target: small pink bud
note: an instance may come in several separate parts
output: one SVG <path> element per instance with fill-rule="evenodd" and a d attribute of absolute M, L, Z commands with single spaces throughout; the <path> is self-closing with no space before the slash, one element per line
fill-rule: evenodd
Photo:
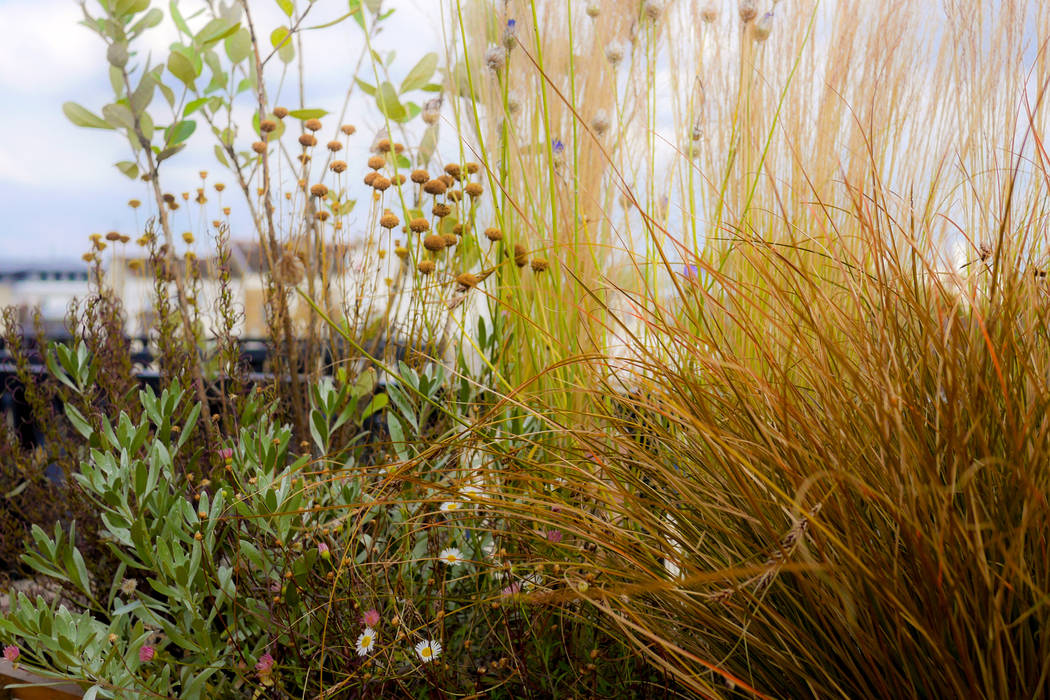
<path fill-rule="evenodd" d="M 331 555 L 329 547 L 325 542 L 319 542 L 317 547 L 319 554 L 323 559 L 328 560 L 331 558 Z"/>
<path fill-rule="evenodd" d="M 275 661 L 271 654 L 265 652 L 259 659 L 255 667 L 260 673 L 266 673 L 270 671 L 274 665 Z"/>
<path fill-rule="evenodd" d="M 154 658 L 155 652 L 154 648 L 148 645 L 142 647 L 139 651 L 139 660 L 144 663 L 148 663 Z"/>
<path fill-rule="evenodd" d="M 559 530 L 548 530 L 546 533 L 547 540 L 553 543 L 559 543 L 562 539 L 562 532 Z"/>
<path fill-rule="evenodd" d="M 224 448 L 219 452 L 224 461 L 228 462 L 232 461 L 233 453 L 233 448 Z"/>
<path fill-rule="evenodd" d="M 3 648 L 3 655 L 4 659 L 12 663 L 12 664 L 16 662 L 20 655 L 20 651 L 18 647 L 14 645 L 8 645 Z"/>
<path fill-rule="evenodd" d="M 362 624 L 366 627 L 374 627 L 378 625 L 381 619 L 379 612 L 375 609 L 369 609 L 362 617 Z"/>

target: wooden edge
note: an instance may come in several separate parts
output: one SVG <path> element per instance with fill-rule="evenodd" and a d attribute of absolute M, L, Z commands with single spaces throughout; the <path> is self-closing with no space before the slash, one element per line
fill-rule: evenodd
<path fill-rule="evenodd" d="M 0 697 L 4 697 L 3 692 L 8 693 L 10 697 L 16 700 L 75 700 L 83 697 L 83 690 L 74 684 L 41 677 L 20 668 L 14 668 L 10 662 L 5 659 L 0 659 Z M 31 683 L 47 684 L 36 687 L 20 688 L 8 688 L 8 684 L 22 684 Z"/>

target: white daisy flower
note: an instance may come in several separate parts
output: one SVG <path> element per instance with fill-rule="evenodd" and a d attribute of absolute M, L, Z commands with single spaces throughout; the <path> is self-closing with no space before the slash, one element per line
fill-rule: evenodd
<path fill-rule="evenodd" d="M 467 498 L 473 498 L 477 497 L 481 495 L 481 490 L 474 486 L 464 486 L 460 491 L 461 495 Z"/>
<path fill-rule="evenodd" d="M 453 511 L 458 510 L 462 507 L 462 502 L 454 501 L 443 502 L 439 509 L 442 512 L 449 512 Z"/>
<path fill-rule="evenodd" d="M 442 550 L 438 557 L 440 561 L 450 566 L 454 566 L 463 562 L 464 560 L 459 549 L 453 547 Z"/>
<path fill-rule="evenodd" d="M 441 644 L 436 640 L 425 640 L 415 645 L 415 651 L 423 663 L 429 662 L 437 658 L 440 654 L 442 650 Z"/>
<path fill-rule="evenodd" d="M 356 649 L 359 656 L 366 656 L 374 649 L 376 642 L 376 632 L 369 627 L 364 629 L 357 639 L 356 645 Z"/>

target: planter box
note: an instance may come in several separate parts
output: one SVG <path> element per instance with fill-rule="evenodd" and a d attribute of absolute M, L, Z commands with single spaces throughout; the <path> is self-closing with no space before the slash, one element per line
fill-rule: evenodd
<path fill-rule="evenodd" d="M 43 678 L 20 668 L 16 670 L 7 660 L 0 660 L 0 700 L 79 700 L 83 695 L 83 691 L 74 684 Z M 22 688 L 8 688 L 8 684 L 23 684 L 25 683 L 35 683 L 48 684 L 36 687 Z"/>

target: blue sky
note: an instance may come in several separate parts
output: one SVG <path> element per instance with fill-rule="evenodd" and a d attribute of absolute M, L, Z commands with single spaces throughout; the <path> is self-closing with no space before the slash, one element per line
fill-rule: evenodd
<path fill-rule="evenodd" d="M 0 0 L 0 26 L 7 30 L 0 46 L 0 92 L 3 96 L 0 118 L 0 263 L 16 260 L 70 260 L 87 250 L 89 233 L 115 230 L 135 236 L 135 218 L 126 203 L 130 198 L 145 198 L 144 184 L 128 180 L 113 167 L 114 162 L 131 159 L 125 138 L 115 132 L 74 127 L 62 114 L 62 102 L 73 100 L 96 112 L 113 98 L 108 79 L 104 44 L 95 34 L 78 24 L 82 12 L 76 0 Z M 338 112 L 362 39 L 356 25 L 346 22 L 336 28 L 315 32 L 307 43 L 308 104 Z M 442 46 L 439 0 L 387 0 L 384 5 L 397 8 L 385 41 L 380 35 L 378 45 L 395 46 L 395 36 L 410 32 L 416 53 L 396 56 L 394 74 L 406 72 L 423 53 Z M 197 171 L 204 168 L 219 177 L 222 166 L 214 159 L 210 132 L 198 129 L 189 148 L 173 160 L 164 181 L 172 192 L 198 187 Z M 284 19 L 273 0 L 251 0 L 251 7 L 267 34 Z M 318 24 L 345 12 L 346 0 L 318 0 L 312 14 Z M 166 57 L 166 47 L 174 38 L 159 32 L 147 44 L 156 60 Z M 366 115 L 353 120 L 364 134 L 374 129 L 375 111 L 356 110 L 352 102 L 351 113 Z M 200 1 L 180 0 L 188 15 Z M 167 2 L 153 1 L 167 13 Z"/>

